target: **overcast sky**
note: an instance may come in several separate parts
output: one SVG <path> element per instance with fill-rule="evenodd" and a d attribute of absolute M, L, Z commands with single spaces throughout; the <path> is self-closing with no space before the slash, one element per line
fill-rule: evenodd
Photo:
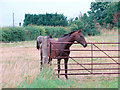
<path fill-rule="evenodd" d="M 29 13 L 31 14 L 35 14 L 56 13 L 56 12 L 60 14 L 63 14 L 69 18 L 73 18 L 79 16 L 80 14 L 80 12 L 85 13 L 91 9 L 89 9 L 90 7 L 90 3 L 95 0 L 0 0 L 0 26 L 12 26 L 13 24 L 13 12 L 14 14 L 15 22 L 15 26 L 18 26 L 20 21 L 21 22 L 23 23 L 24 17 L 24 15 Z"/>

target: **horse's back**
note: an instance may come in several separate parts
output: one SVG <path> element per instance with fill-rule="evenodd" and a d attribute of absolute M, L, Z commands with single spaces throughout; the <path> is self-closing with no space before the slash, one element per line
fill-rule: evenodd
<path fill-rule="evenodd" d="M 64 47 L 64 44 L 54 44 L 54 41 L 55 42 L 59 42 L 53 39 L 48 39 L 48 56 L 51 57 L 49 56 L 54 57 L 65 56 L 69 56 L 70 52 L 71 51 L 63 51 L 66 50 L 62 47 Z M 50 48 L 50 42 L 53 43 L 53 45 L 52 43 Z M 54 49 L 54 50 L 53 51 L 53 49 Z M 69 49 L 68 48 L 68 50 L 69 50 Z"/>
<path fill-rule="evenodd" d="M 43 36 L 38 36 L 37 38 L 37 42 L 42 43 L 42 40 Z"/>
<path fill-rule="evenodd" d="M 48 45 L 47 46 L 48 57 L 53 57 L 56 56 L 56 51 L 51 50 L 54 49 L 55 47 L 54 47 L 54 44 L 52 44 L 50 45 L 50 41 L 52 43 L 56 42 L 56 40 L 52 39 L 52 38 L 48 39 L 47 43 Z M 51 47 L 50 47 L 51 46 Z"/>

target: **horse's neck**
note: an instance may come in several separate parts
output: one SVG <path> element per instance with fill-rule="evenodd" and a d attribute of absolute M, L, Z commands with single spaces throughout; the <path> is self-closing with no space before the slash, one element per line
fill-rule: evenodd
<path fill-rule="evenodd" d="M 74 42 L 75 41 L 73 37 L 66 36 L 60 39 L 58 39 L 58 42 L 71 42 L 71 44 L 62 44 L 65 46 L 63 47 L 69 49 L 70 47 Z"/>

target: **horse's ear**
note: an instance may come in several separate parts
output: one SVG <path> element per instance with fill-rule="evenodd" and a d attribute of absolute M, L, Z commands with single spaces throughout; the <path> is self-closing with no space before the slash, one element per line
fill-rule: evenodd
<path fill-rule="evenodd" d="M 50 35 L 50 39 L 51 38 L 54 36 Z"/>
<path fill-rule="evenodd" d="M 82 32 L 82 29 L 79 29 L 78 33 Z"/>

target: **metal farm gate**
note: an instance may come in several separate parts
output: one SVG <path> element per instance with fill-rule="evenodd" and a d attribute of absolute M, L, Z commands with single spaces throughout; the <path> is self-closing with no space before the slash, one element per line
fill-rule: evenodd
<path fill-rule="evenodd" d="M 81 52 L 82 50 L 85 54 L 85 52 L 90 52 L 90 56 L 75 56 L 63 57 L 65 58 L 69 58 L 71 61 L 68 60 L 68 65 L 69 67 L 69 69 L 66 70 L 71 71 L 66 75 L 89 75 L 93 74 L 91 75 L 106 74 L 120 74 L 120 72 L 117 71 L 120 70 L 120 66 L 119 68 L 120 62 L 118 62 L 118 60 L 120 57 L 117 53 L 115 57 L 115 55 L 113 56 L 109 55 L 107 52 L 113 53 L 112 54 L 116 52 L 118 53 L 120 50 L 119 51 L 118 46 L 120 43 L 114 43 L 116 42 L 110 43 L 102 43 L 94 42 L 96 43 L 86 43 L 89 45 L 90 49 L 72 49 L 69 51 Z M 110 45 L 117 47 L 117 49 L 111 49 L 113 48 L 107 49 L 103 49 L 102 47 L 102 49 L 97 45 L 101 45 L 103 48 L 103 44 L 105 47 L 105 44 L 107 45 L 106 46 L 107 48 L 109 44 Z M 68 43 L 68 44 L 71 42 L 58 42 L 52 43 L 54 42 L 50 42 L 50 47 L 53 45 L 54 46 L 55 44 Z M 98 54 L 99 55 L 100 52 L 104 54 L 106 56 L 96 56 L 94 54 L 96 51 Z M 83 59 L 88 59 L 91 61 L 84 63 L 83 61 L 82 63 L 78 61 L 82 60 Z M 51 53 L 53 52 L 51 51 L 56 51 L 60 49 L 54 49 L 50 48 L 50 52 Z M 54 58 L 53 63 L 55 59 L 56 62 L 58 60 L 56 59 L 60 57 L 51 57 L 53 60 Z M 72 66 L 73 67 L 77 66 L 76 65 L 81 67 L 79 68 L 70 68 Z M 61 73 L 58 75 L 65 75 L 65 73 Z M 66 69 L 61 69 L 59 70 L 63 71 Z M 59 65 L 64 66 L 63 62 L 62 64 Z M 53 65 L 57 65 L 55 62 Z M 73 44 L 77 44 L 79 43 L 75 43 Z M 63 51 L 67 51 L 69 50 L 65 50 Z M 106 62 L 102 62 L 102 60 L 104 61 Z M 55 69 L 56 71 L 59 69 Z M 99 60 L 99 62 L 96 61 Z M 69 63 L 69 62 L 73 62 L 71 63 Z M 93 60 L 96 59 L 98 60 Z M 79 59 L 81 60 L 78 60 Z M 105 60 L 106 59 L 108 60 Z"/>

